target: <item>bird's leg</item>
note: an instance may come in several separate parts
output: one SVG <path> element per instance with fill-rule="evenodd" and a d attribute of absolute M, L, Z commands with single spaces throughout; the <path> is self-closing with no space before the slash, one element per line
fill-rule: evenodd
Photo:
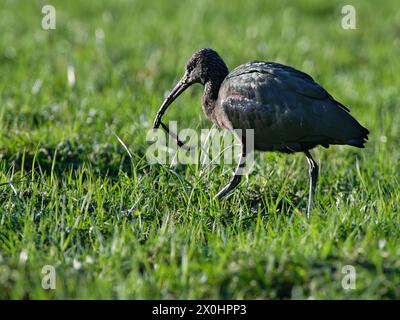
<path fill-rule="evenodd" d="M 177 145 L 183 149 L 188 150 L 192 150 L 196 147 L 192 146 L 186 146 L 184 142 L 183 142 L 179 139 L 178 135 L 171 131 L 170 130 L 167 125 L 160 121 L 160 123 L 163 129 L 176 140 Z"/>
<path fill-rule="evenodd" d="M 307 212 L 307 216 L 308 218 L 311 210 L 313 196 L 315 192 L 318 176 L 318 172 L 319 170 L 318 165 L 312 157 L 308 149 L 305 153 L 306 157 L 307 157 L 307 161 L 309 165 L 309 174 L 310 178 L 309 193 L 308 203 Z"/>
<path fill-rule="evenodd" d="M 232 179 L 223 189 L 219 191 L 216 197 L 220 200 L 238 185 L 241 180 L 242 176 L 242 172 L 246 165 L 246 145 L 245 138 L 243 138 L 242 141 L 242 150 L 240 159 L 233 178 Z"/>

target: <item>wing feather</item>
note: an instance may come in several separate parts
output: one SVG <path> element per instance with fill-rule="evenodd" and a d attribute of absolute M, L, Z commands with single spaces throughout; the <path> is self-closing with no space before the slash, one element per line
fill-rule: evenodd
<path fill-rule="evenodd" d="M 359 124 L 349 113 L 347 108 L 333 99 L 331 95 L 308 75 L 294 68 L 271 62 L 253 62 L 241 66 L 232 71 L 223 82 L 220 91 L 219 102 L 235 129 L 255 129 L 255 144 L 267 146 L 281 144 L 295 150 L 320 144 L 324 145 L 333 144 L 344 144 L 353 139 L 364 139 L 368 131 Z"/>

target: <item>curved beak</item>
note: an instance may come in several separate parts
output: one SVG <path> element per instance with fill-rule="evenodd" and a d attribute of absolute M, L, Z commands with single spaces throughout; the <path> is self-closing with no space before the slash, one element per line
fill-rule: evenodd
<path fill-rule="evenodd" d="M 181 79 L 168 96 L 164 101 L 161 106 L 156 116 L 156 118 L 154 122 L 153 128 L 156 129 L 162 124 L 161 121 L 162 117 L 169 106 L 178 96 L 190 86 L 191 85 L 185 82 Z"/>

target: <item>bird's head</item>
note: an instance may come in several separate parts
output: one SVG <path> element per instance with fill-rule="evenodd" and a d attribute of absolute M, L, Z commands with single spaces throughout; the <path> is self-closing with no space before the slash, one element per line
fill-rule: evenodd
<path fill-rule="evenodd" d="M 223 75 L 224 78 L 228 73 L 228 69 L 224 62 L 217 52 L 209 48 L 204 48 L 194 53 L 188 61 L 185 69 L 185 73 L 181 81 L 190 85 L 194 83 L 199 83 L 204 84 L 209 81 L 214 77 Z"/>
<path fill-rule="evenodd" d="M 154 123 L 154 128 L 158 128 L 161 123 L 161 118 L 168 107 L 175 99 L 191 85 L 197 83 L 205 84 L 209 81 L 213 80 L 222 82 L 228 73 L 228 69 L 224 62 L 217 52 L 209 48 L 205 48 L 195 52 L 187 62 L 184 75 L 170 93 L 161 106 Z"/>

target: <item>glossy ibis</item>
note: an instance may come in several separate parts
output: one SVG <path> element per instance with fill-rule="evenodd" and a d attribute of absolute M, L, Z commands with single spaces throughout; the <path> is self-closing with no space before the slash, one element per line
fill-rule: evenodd
<path fill-rule="evenodd" d="M 161 120 L 163 115 L 170 104 L 186 89 L 193 84 L 198 83 L 203 84 L 202 108 L 207 117 L 218 126 L 228 130 L 243 129 L 254 129 L 254 149 L 262 151 L 274 151 L 286 153 L 303 152 L 308 160 L 310 181 L 307 214 L 309 214 L 318 176 L 318 165 L 312 157 L 309 150 L 319 145 L 327 148 L 331 145 L 348 145 L 363 148 L 369 131 L 358 123 L 350 114 L 349 109 L 335 99 L 309 75 L 292 67 L 273 62 L 254 61 L 241 65 L 229 73 L 227 66 L 215 50 L 207 48 L 194 53 L 187 63 L 185 73 L 183 77 L 164 101 L 155 119 L 154 128 L 161 126 L 169 133 L 168 127 Z M 242 143 L 242 150 L 241 157 L 233 179 L 216 195 L 220 199 L 237 186 L 241 179 L 240 171 L 245 165 L 247 152 L 245 135 L 239 136 Z M 178 145 L 184 145 L 178 140 Z"/>

